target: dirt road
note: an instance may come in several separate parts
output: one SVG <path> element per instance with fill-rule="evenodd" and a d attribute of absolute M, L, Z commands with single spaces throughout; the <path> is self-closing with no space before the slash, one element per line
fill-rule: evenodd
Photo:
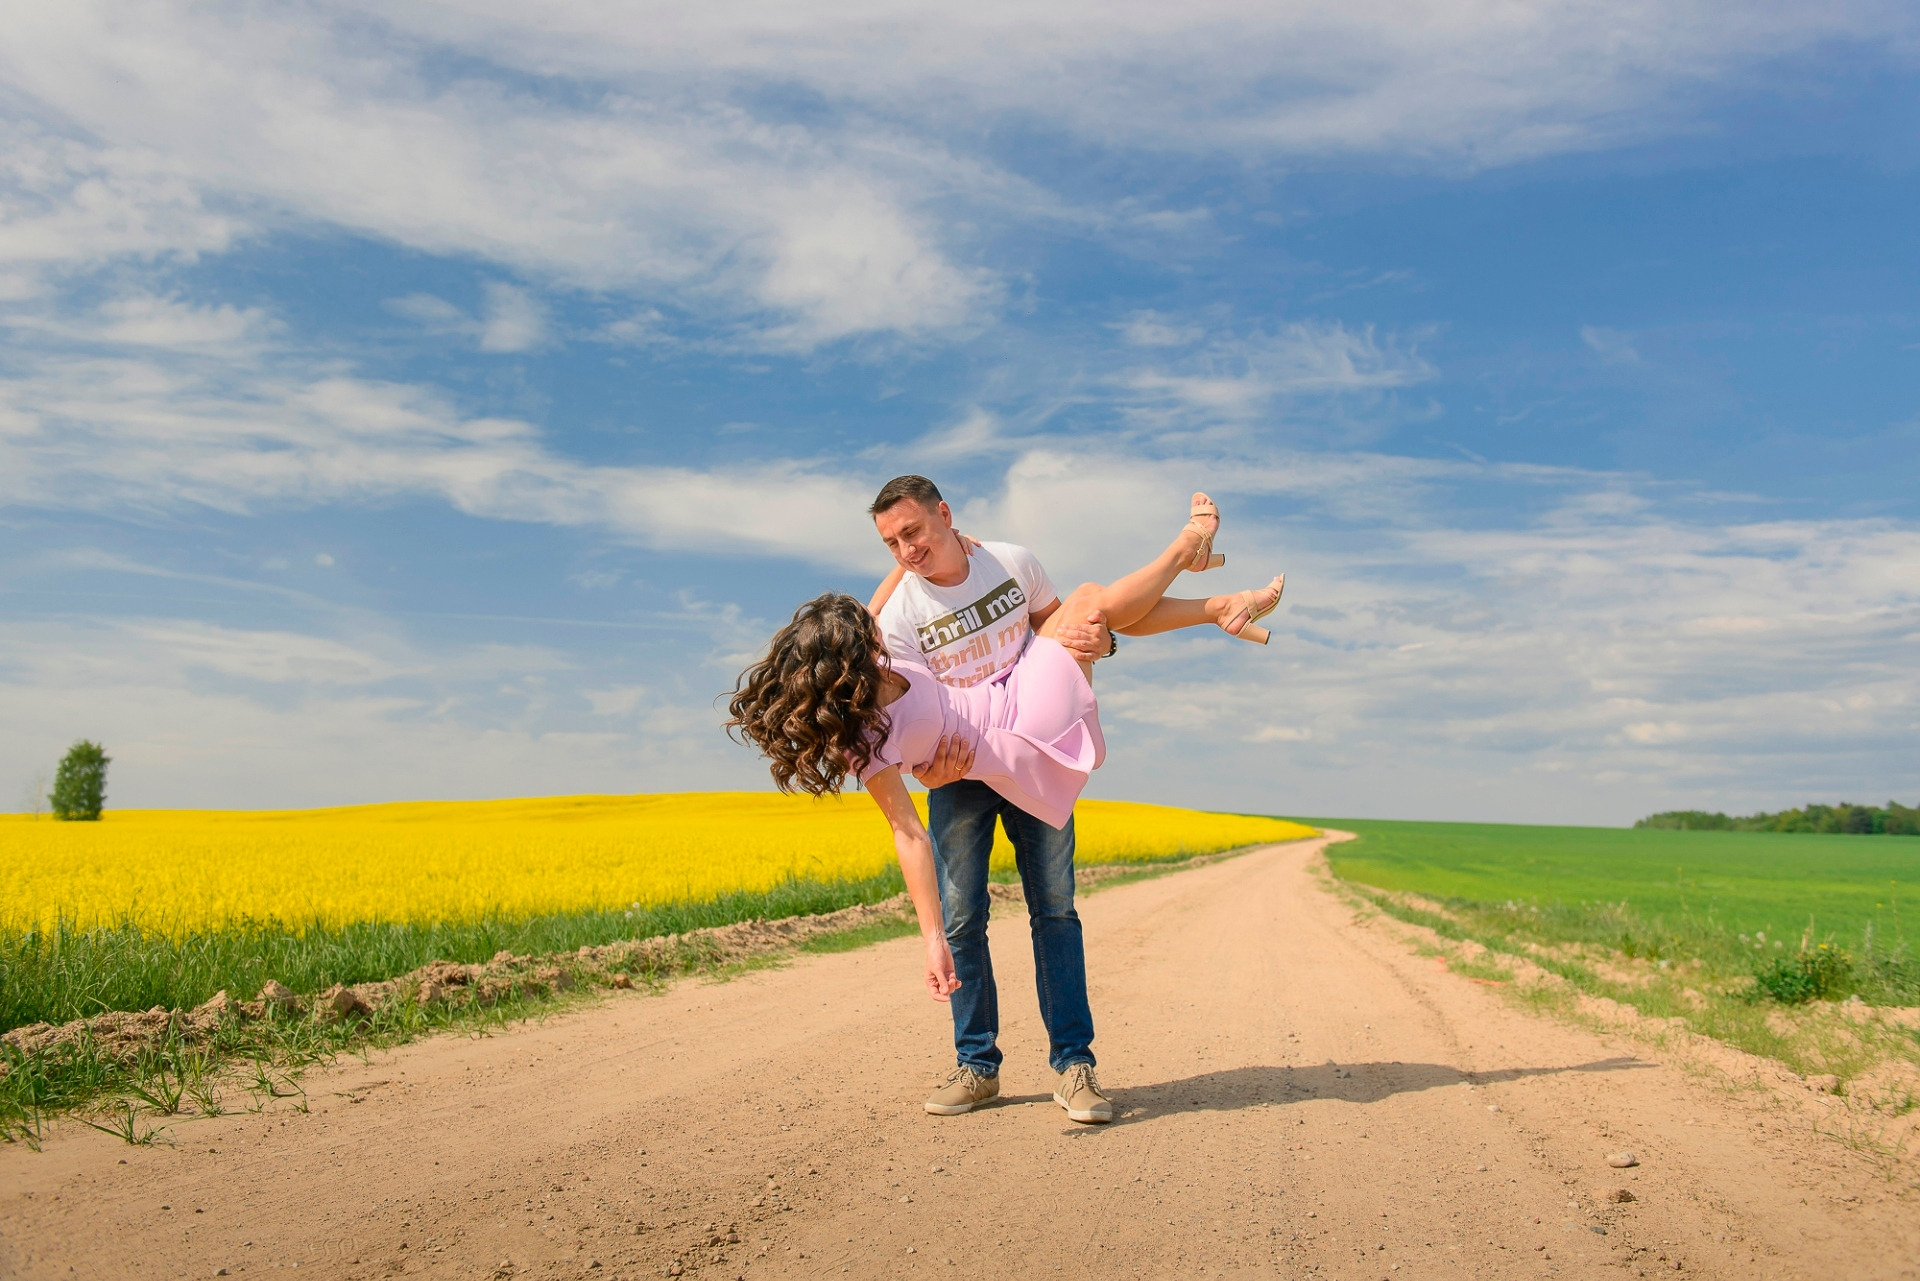
<path fill-rule="evenodd" d="M 437 1277 L 1257 1277 L 1400 1278 L 1520 1276 L 1911 1277 L 1920 1274 L 1920 1213 L 1859 1153 L 1810 1132 L 1820 1112 L 1655 1061 L 1645 1049 L 1524 1013 L 1495 992 L 1415 954 L 1385 921 L 1361 921 L 1313 876 L 1317 842 L 1274 848 L 1083 899 L 1102 1075 L 1124 1113 L 1110 1128 L 1074 1126 L 1051 1101 L 1022 919 L 994 923 L 1008 1059 L 1001 1103 L 959 1119 L 925 1116 L 919 1102 L 951 1060 L 947 1014 L 918 991 L 915 939 L 613 1001 L 484 1039 L 440 1039 L 307 1077 L 311 1107 L 180 1123 L 173 1147 L 131 1148 L 94 1132 L 63 1131 L 42 1154 L 0 1149 L 0 1276 L 23 1278 L 427 1275 Z M 1615 1171 L 1604 1158 L 1625 1148 L 1642 1164 Z"/>

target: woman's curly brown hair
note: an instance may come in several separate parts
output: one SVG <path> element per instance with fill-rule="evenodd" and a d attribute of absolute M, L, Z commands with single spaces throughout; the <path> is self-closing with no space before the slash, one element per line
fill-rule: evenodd
<path fill-rule="evenodd" d="M 860 602 L 845 594 L 827 593 L 801 606 L 791 622 L 772 637 L 767 657 L 748 668 L 737 681 L 729 705 L 728 733 L 755 745 L 769 758 L 774 781 L 782 792 L 800 790 L 815 796 L 840 791 L 848 776 L 858 777 L 891 727 L 880 699 L 891 667 L 874 621 Z"/>

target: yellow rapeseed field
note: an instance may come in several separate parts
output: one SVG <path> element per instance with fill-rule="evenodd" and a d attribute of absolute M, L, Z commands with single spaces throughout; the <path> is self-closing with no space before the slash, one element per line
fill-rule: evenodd
<path fill-rule="evenodd" d="M 610 797 L 584 796 L 489 802 L 422 802 L 301 811 L 110 811 L 96 824 L 0 815 L 0 929 L 15 933 L 64 919 L 80 929 L 128 923 L 179 937 L 247 924 L 300 928 L 372 921 L 421 923 L 705 901 L 732 891 L 766 891 L 784 882 L 868 879 L 894 862 L 889 831 L 865 796 L 813 799 L 757 793 L 691 793 Z M 1286 821 L 1118 802 L 1082 801 L 1077 811 L 1079 861 L 1086 863 L 1143 860 L 1294 839 L 1312 830 Z M 1003 837 L 995 863 L 1012 865 Z"/>

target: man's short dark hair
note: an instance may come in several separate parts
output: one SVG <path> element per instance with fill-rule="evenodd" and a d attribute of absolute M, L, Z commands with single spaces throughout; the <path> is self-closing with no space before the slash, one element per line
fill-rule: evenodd
<path fill-rule="evenodd" d="M 902 475 L 891 480 L 884 485 L 869 508 L 869 517 L 875 517 L 904 500 L 912 499 L 929 510 L 934 510 L 943 500 L 939 490 L 931 480 L 919 475 Z"/>

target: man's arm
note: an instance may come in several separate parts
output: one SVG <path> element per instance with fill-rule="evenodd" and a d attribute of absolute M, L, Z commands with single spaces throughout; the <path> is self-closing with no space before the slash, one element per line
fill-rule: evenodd
<path fill-rule="evenodd" d="M 1101 612 L 1094 611 L 1083 621 L 1063 621 L 1053 637 L 1079 661 L 1091 663 L 1108 656 L 1111 648 L 1111 635 Z M 1058 610 L 1061 602 L 1057 599 L 1043 609 L 1029 610 L 1029 620 L 1036 630 Z"/>

